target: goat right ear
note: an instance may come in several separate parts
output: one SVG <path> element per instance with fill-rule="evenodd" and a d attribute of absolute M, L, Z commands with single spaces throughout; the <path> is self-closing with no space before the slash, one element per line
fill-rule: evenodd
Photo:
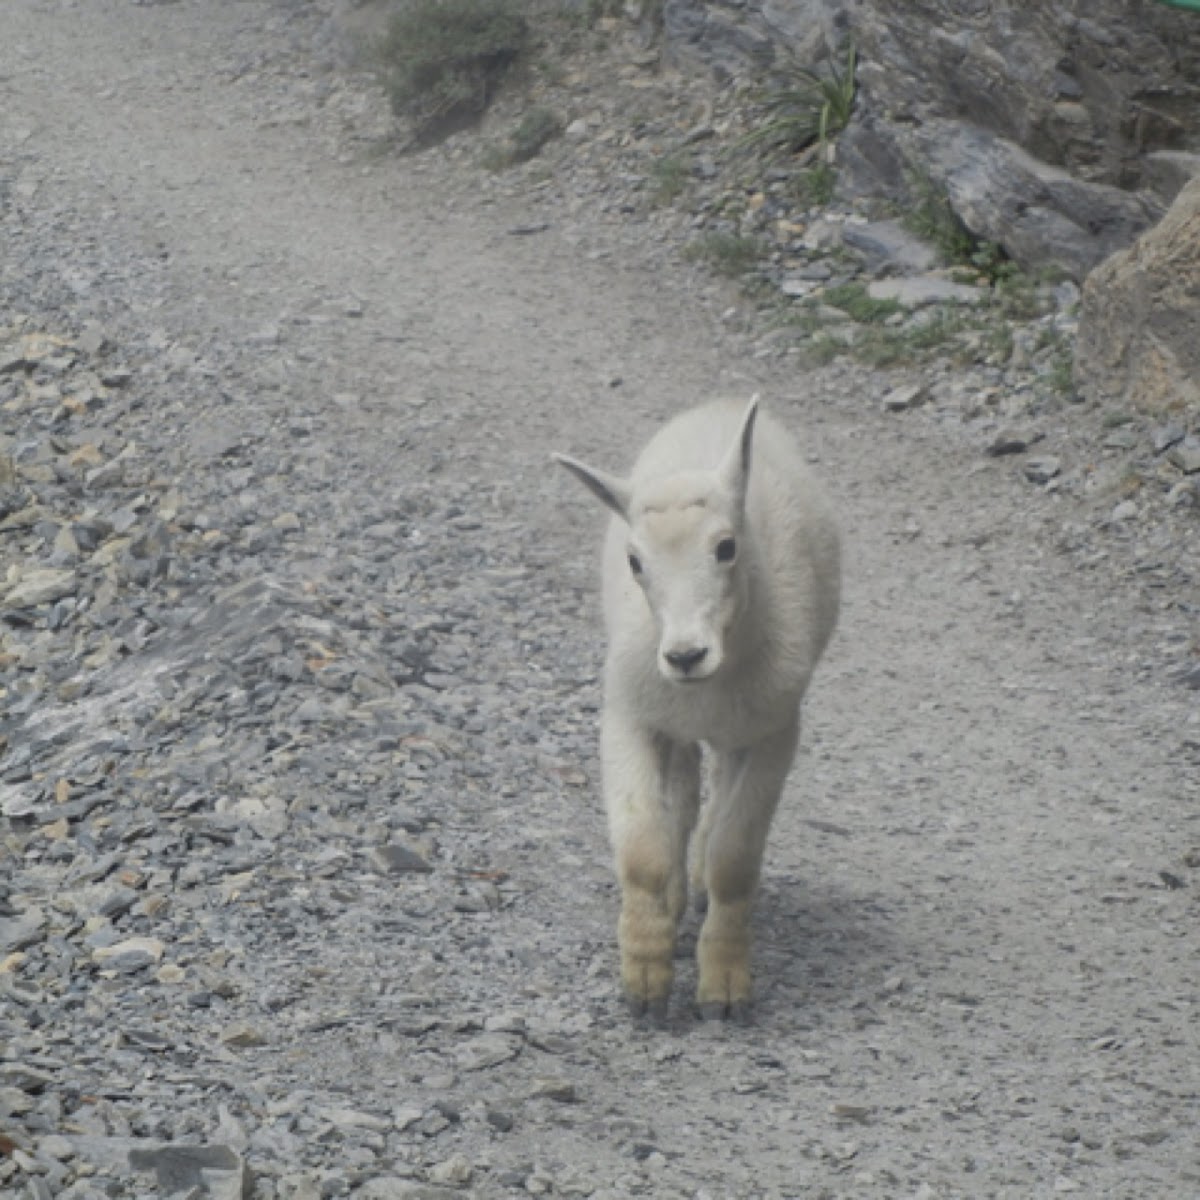
<path fill-rule="evenodd" d="M 628 482 L 617 477 L 596 469 L 568 456 L 555 453 L 553 459 L 573 474 L 595 495 L 616 514 L 628 522 L 632 490 Z"/>

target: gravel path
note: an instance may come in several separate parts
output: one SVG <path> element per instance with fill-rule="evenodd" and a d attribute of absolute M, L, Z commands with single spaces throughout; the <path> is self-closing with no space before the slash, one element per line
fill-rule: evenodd
<path fill-rule="evenodd" d="M 356 94 L 326 67 L 324 6 L 279 0 L 6 0 L 0 60 L 0 1193 L 16 1197 L 255 1196 L 921 1197 L 1200 1197 L 1200 712 L 1178 673 L 1196 629 L 1195 577 L 1174 560 L 1127 571 L 1128 556 L 1079 552 L 1085 500 L 1040 488 L 1008 457 L 991 458 L 936 413 L 886 413 L 879 399 L 895 381 L 846 364 L 800 374 L 721 320 L 721 289 L 588 194 L 569 205 L 493 181 L 436 154 L 404 159 L 374 152 Z M 841 507 L 849 553 L 844 624 L 810 697 L 802 752 L 769 852 L 757 923 L 757 1023 L 738 1029 L 696 1023 L 681 995 L 666 1031 L 631 1029 L 615 990 L 615 890 L 596 791 L 599 636 L 594 572 L 603 517 L 547 460 L 555 447 L 617 466 L 666 415 L 703 396 L 754 392 L 801 431 Z"/>

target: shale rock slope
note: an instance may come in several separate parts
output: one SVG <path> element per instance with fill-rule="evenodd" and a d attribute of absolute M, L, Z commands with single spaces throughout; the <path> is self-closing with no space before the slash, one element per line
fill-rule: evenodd
<path fill-rule="evenodd" d="M 493 186 L 438 154 L 400 160 L 353 139 L 371 118 L 314 53 L 327 13 L 322 5 L 239 1 L 8 0 L 0 49 L 0 688 L 0 1192 L 7 1196 L 416 1196 L 769 1197 L 1184 1196 L 1200 1191 L 1197 894 L 1200 883 L 1200 722 L 1185 672 L 1196 609 L 1168 555 L 1140 565 L 1073 490 L 1054 491 L 1008 456 L 989 458 L 934 412 L 886 412 L 878 401 L 894 381 L 843 364 L 801 374 L 720 320 L 725 295 L 622 213 L 605 210 L 603 173 L 562 204 Z M 547 464 L 554 447 L 618 465 L 664 417 L 703 395 L 754 392 L 801 430 L 841 506 L 849 551 L 846 618 L 810 701 L 805 744 L 771 847 L 757 923 L 760 999 L 753 1028 L 697 1024 L 682 991 L 668 1030 L 631 1029 L 615 992 L 615 903 L 594 768 L 600 648 L 593 574 L 602 516 Z"/>

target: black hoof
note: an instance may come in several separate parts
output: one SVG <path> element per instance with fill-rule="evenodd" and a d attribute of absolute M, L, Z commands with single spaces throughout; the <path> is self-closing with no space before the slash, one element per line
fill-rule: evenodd
<path fill-rule="evenodd" d="M 743 1001 L 730 1004 L 718 1001 L 702 1003 L 697 1006 L 699 1018 L 705 1021 L 724 1021 L 744 1026 L 752 1024 L 752 1007 L 750 1001 Z"/>
<path fill-rule="evenodd" d="M 660 998 L 651 1000 L 641 997 L 627 996 L 626 1000 L 629 1011 L 635 1022 L 644 1027 L 652 1029 L 666 1028 L 668 1018 L 669 1004 L 669 998 Z"/>

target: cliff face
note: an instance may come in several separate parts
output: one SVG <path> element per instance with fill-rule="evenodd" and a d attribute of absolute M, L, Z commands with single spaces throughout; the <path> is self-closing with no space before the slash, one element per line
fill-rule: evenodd
<path fill-rule="evenodd" d="M 911 0 L 900 6 L 892 0 L 667 0 L 664 16 L 668 49 L 731 75 L 785 69 L 792 62 L 811 67 L 842 58 L 851 39 L 859 51 L 857 116 L 839 144 L 846 190 L 903 198 L 910 173 L 922 174 L 945 191 L 960 216 L 976 236 L 997 242 L 1025 266 L 1052 265 L 1078 278 L 1158 219 L 1200 162 L 1200 15 L 1141 0 Z"/>
<path fill-rule="evenodd" d="M 1127 249 L 1115 255 L 1091 274 L 1084 288 L 1075 366 L 1076 385 L 1087 398 L 1104 403 L 1131 403 L 1144 411 L 1200 414 L 1200 345 L 1195 334 L 1200 325 L 1200 179 L 1195 179 L 1184 188 L 1163 220 Z M 1191 471 L 1200 471 L 1200 439 L 1194 436 L 1173 454 L 1187 455 Z"/>

